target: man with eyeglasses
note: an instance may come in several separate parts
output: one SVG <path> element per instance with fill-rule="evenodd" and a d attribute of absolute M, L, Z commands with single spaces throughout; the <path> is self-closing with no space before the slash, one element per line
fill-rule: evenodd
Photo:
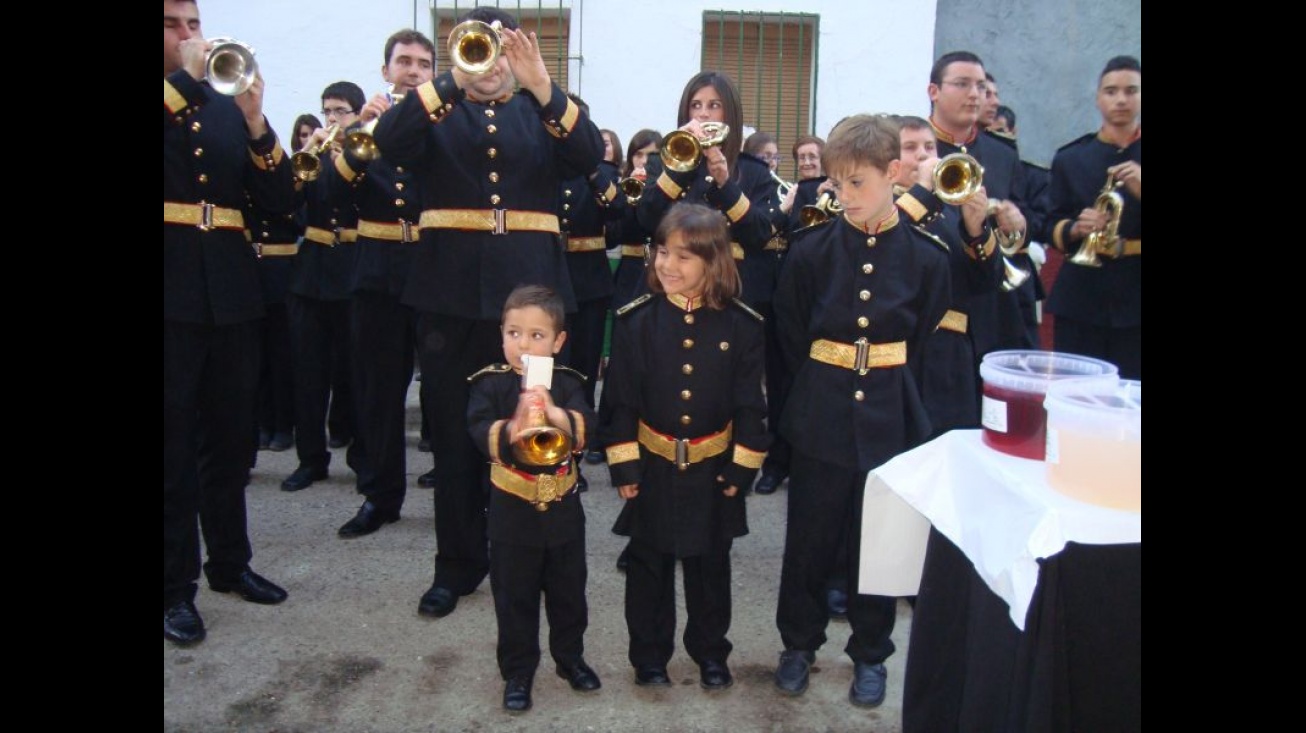
<path fill-rule="evenodd" d="M 406 495 L 406 399 L 413 372 L 416 343 L 414 310 L 402 301 L 417 245 L 424 182 L 417 173 L 383 155 L 369 160 L 350 144 L 327 177 L 328 195 L 333 203 L 355 206 L 358 218 L 357 252 L 351 283 L 356 383 L 358 392 L 359 436 L 365 449 L 366 467 L 358 476 L 358 491 L 366 497 L 353 517 L 337 530 L 341 538 L 362 537 L 398 520 Z M 362 107 L 359 118 L 361 124 L 387 117 L 396 102 L 433 77 L 436 50 L 431 40 L 417 30 L 405 29 L 392 34 L 385 43 L 381 74 L 391 89 L 375 95 Z M 423 380 L 423 393 L 431 386 Z"/>
<path fill-rule="evenodd" d="M 349 281 L 352 274 L 357 216 L 352 206 L 334 205 L 326 199 L 326 177 L 338 153 L 343 130 L 357 119 L 356 111 L 364 101 L 362 89 L 352 82 L 340 81 L 328 85 L 321 94 L 322 112 L 328 125 L 313 132 L 305 149 L 311 152 L 326 144 L 327 148 L 319 154 L 320 172 L 315 180 L 302 180 L 297 183 L 305 209 L 305 228 L 302 242 L 291 264 L 287 308 L 293 357 L 297 467 L 281 484 L 282 491 L 300 491 L 327 477 L 331 457 L 328 442 L 328 409 L 336 416 L 335 435 L 354 434 L 355 405 L 350 366 L 352 348 Z M 346 462 L 357 471 L 361 461 L 360 446 L 351 442 Z"/>
<path fill-rule="evenodd" d="M 164 0 L 164 377 L 163 605 L 165 639 L 182 646 L 201 643 L 207 634 L 195 603 L 201 566 L 201 531 L 208 560 L 201 567 L 213 592 L 233 593 L 250 602 L 272 605 L 286 600 L 287 592 L 250 569 L 252 550 L 247 530 L 245 491 L 256 449 L 255 405 L 260 349 L 260 320 L 265 316 L 255 252 L 245 239 L 243 207 L 249 199 L 273 215 L 293 211 L 295 202 L 290 162 L 263 112 L 264 81 L 258 73 L 247 90 L 233 96 L 217 92 L 207 81 L 206 62 L 214 45 L 203 37 L 197 3 L 186 0 Z"/>
<path fill-rule="evenodd" d="M 1019 236 L 1012 246 L 1023 252 L 1027 233 L 1024 171 L 1014 148 L 983 129 L 979 122 L 989 89 L 983 61 L 975 54 L 965 50 L 943 54 L 933 65 L 927 90 L 931 103 L 930 123 L 937 139 L 937 153 L 940 158 L 959 152 L 967 153 L 976 159 L 984 169 L 983 186 L 989 201 L 1000 201 L 990 221 L 1007 236 Z M 968 324 L 978 359 L 994 350 L 1036 348 L 1024 323 L 1017 293 L 999 289 L 976 297 L 962 308 L 970 314 Z"/>

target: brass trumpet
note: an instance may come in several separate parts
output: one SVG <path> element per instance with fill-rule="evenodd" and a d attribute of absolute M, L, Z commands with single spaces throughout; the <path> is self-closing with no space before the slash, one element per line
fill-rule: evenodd
<path fill-rule="evenodd" d="M 771 177 L 777 184 L 777 194 L 781 200 L 787 198 L 790 192 L 795 188 L 797 184 L 792 182 L 787 181 L 778 176 L 774 171 L 769 171 Z"/>
<path fill-rule="evenodd" d="M 993 224 L 993 233 L 1002 256 L 1003 281 L 1000 287 L 1005 292 L 1010 292 L 1019 288 L 1031 275 L 1030 271 L 1020 268 L 1013 263 L 1010 258 L 1019 253 L 1019 249 L 1024 239 L 1024 231 L 1016 231 L 1009 234 L 999 228 L 995 220 Z M 997 199 L 990 199 L 988 206 L 988 216 L 994 217 L 1001 202 Z"/>
<path fill-rule="evenodd" d="M 303 181 L 314 181 L 319 177 L 322 165 L 319 155 L 328 148 L 336 138 L 339 131 L 339 124 L 336 123 L 327 128 L 326 136 L 315 148 L 300 150 L 291 156 L 292 169 L 296 178 Z"/>
<path fill-rule="evenodd" d="M 548 423 L 542 398 L 532 394 L 529 399 L 526 427 L 522 429 L 513 437 L 512 448 L 515 459 L 522 464 L 534 466 L 555 466 L 566 460 L 572 452 L 573 446 L 572 437 L 564 431 Z"/>
<path fill-rule="evenodd" d="M 645 181 L 639 178 L 633 177 L 628 177 L 619 181 L 619 187 L 626 196 L 629 204 L 636 204 L 640 199 L 645 187 Z"/>
<path fill-rule="evenodd" d="M 501 52 L 501 23 L 497 20 L 489 24 L 476 20 L 467 20 L 457 25 L 451 30 L 448 40 L 448 53 L 455 66 L 467 74 L 476 75 L 484 74 L 494 67 Z"/>
<path fill-rule="evenodd" d="M 705 148 L 723 144 L 731 130 L 727 124 L 716 122 L 704 122 L 701 127 L 709 137 L 701 140 L 685 130 L 674 130 L 663 138 L 660 147 L 660 156 L 667 169 L 683 172 L 693 170 L 699 165 Z"/>
<path fill-rule="evenodd" d="M 842 213 L 842 206 L 830 191 L 823 191 L 815 203 L 802 207 L 799 213 L 800 226 L 805 227 L 823 223 L 833 217 Z"/>
<path fill-rule="evenodd" d="M 345 147 L 353 155 L 362 161 L 371 161 L 380 156 L 380 152 L 376 145 L 373 134 L 381 116 L 361 124 L 349 131 L 345 137 Z M 402 93 L 394 93 L 393 84 L 387 94 L 393 106 L 399 104 L 406 95 Z"/>
<path fill-rule="evenodd" d="M 983 168 L 973 156 L 958 152 L 946 156 L 938 161 L 932 174 L 936 196 L 946 204 L 960 205 L 974 196 L 982 185 Z"/>
<path fill-rule="evenodd" d="M 1119 225 L 1124 206 L 1123 197 L 1115 190 L 1123 184 L 1114 180 L 1109 173 L 1105 184 L 1095 201 L 1094 209 L 1107 215 L 1107 221 L 1103 229 L 1094 231 L 1085 237 L 1079 250 L 1068 260 L 1075 264 L 1091 267 L 1102 267 L 1100 256 L 1118 257 L 1123 247 L 1123 242 L 1118 233 Z"/>
<path fill-rule="evenodd" d="M 214 91 L 225 95 L 234 96 L 245 92 L 253 83 L 257 74 L 257 64 L 254 57 L 254 49 L 246 44 L 231 38 L 219 37 L 210 39 L 212 45 L 205 62 L 205 77 Z"/>

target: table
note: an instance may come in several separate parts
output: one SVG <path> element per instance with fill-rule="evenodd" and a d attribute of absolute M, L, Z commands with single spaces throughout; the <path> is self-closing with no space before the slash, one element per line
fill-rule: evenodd
<path fill-rule="evenodd" d="M 982 445 L 979 430 L 952 431 L 883 465 L 867 478 L 867 525 L 886 523 L 868 514 L 877 508 L 904 517 L 918 511 L 930 526 L 906 541 L 919 551 L 918 589 L 907 656 L 903 709 L 903 732 L 930 731 L 1132 731 L 1141 729 L 1141 515 L 1083 504 L 1053 492 L 1043 479 L 1043 463 L 1000 454 Z M 863 559 L 877 552 L 875 537 L 863 535 Z M 901 595 L 912 573 L 891 580 Z M 861 592 L 875 591 L 876 580 L 862 576 Z"/>

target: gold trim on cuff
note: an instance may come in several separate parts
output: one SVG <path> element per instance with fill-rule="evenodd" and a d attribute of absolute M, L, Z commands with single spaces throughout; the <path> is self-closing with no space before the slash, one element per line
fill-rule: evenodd
<path fill-rule="evenodd" d="M 735 444 L 733 454 L 733 463 L 748 469 L 761 469 L 767 452 L 760 452 L 752 450 L 740 444 Z"/>
<path fill-rule="evenodd" d="M 639 446 L 638 442 L 632 441 L 630 442 L 608 446 L 605 451 L 609 465 L 613 465 L 638 460 L 639 456 Z"/>

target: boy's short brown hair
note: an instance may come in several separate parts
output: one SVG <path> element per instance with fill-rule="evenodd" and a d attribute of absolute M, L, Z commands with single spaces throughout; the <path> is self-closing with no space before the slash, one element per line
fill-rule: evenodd
<path fill-rule="evenodd" d="M 868 165 L 886 173 L 891 161 L 900 159 L 901 153 L 899 126 L 893 119 L 885 115 L 858 114 L 847 117 L 837 123 L 822 151 L 822 167 L 828 175 L 841 174 L 857 166 Z"/>
<path fill-rule="evenodd" d="M 505 301 L 501 323 L 505 320 L 509 311 L 531 307 L 538 307 L 548 315 L 553 324 L 556 334 L 565 333 L 565 305 L 561 296 L 551 288 L 541 285 L 522 285 L 514 289 Z"/>

